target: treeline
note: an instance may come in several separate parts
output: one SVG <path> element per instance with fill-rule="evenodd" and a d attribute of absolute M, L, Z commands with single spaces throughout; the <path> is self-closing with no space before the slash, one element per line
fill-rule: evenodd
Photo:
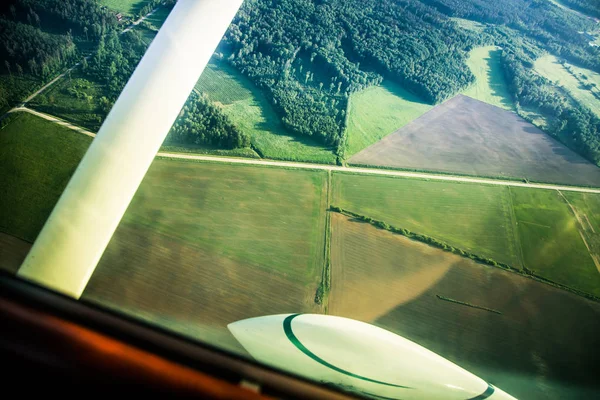
<path fill-rule="evenodd" d="M 351 53 L 365 65 L 396 81 L 431 104 L 435 104 L 447 99 L 474 82 L 474 77 L 465 64 L 469 49 L 481 43 L 477 37 L 457 28 L 443 15 L 436 10 L 417 1 L 403 0 L 399 1 L 345 1 L 344 12 L 342 16 L 348 36 L 348 45 Z"/>
<path fill-rule="evenodd" d="M 88 62 L 83 60 L 82 67 L 84 74 L 90 79 L 105 86 L 104 96 L 99 99 L 99 104 L 103 114 L 102 119 L 106 116 L 140 61 L 147 47 L 138 30 L 131 30 L 123 34 L 119 34 L 113 29 L 108 35 L 101 37 L 97 49 Z M 189 144 L 194 145 L 207 144 L 229 149 L 247 147 L 251 144 L 248 136 L 240 131 L 218 107 L 210 102 L 207 97 L 192 93 L 167 137 L 167 142 L 174 144 Z"/>
<path fill-rule="evenodd" d="M 525 267 L 521 270 L 506 264 L 497 262 L 493 259 L 487 258 L 468 252 L 456 248 L 438 240 L 425 235 L 415 233 L 406 229 L 394 227 L 384 222 L 340 208 L 333 205 L 330 210 L 356 219 L 370 224 L 387 231 L 405 236 L 411 239 L 419 241 L 440 249 L 460 256 L 465 257 L 480 263 L 500 268 L 520 275 L 552 286 L 560 289 L 565 290 L 600 303 L 600 297 L 552 281 L 537 275 L 535 272 Z"/>
<path fill-rule="evenodd" d="M 581 12 L 587 15 L 600 19 L 600 2 L 597 0 L 561 0 L 561 4 L 562 3 L 569 7 L 573 9 Z"/>
<path fill-rule="evenodd" d="M 166 140 L 166 144 L 187 144 L 196 145 L 207 144 L 229 149 L 250 147 L 250 139 L 248 135 L 240 131 L 221 110 L 218 106 L 214 105 L 205 95 L 200 96 L 193 92 L 186 103 L 179 116 L 169 133 Z"/>
<path fill-rule="evenodd" d="M 73 35 L 79 35 L 87 40 L 98 39 L 101 35 L 106 33 L 117 25 L 116 18 L 111 12 L 94 0 L 10 0 L 2 5 L 0 10 L 2 14 L 17 21 L 40 28 L 45 31 L 65 35 L 69 32 Z"/>
<path fill-rule="evenodd" d="M 479 41 L 458 28 L 437 11 L 414 0 L 339 0 L 321 1 L 299 0 L 256 0 L 245 2 L 226 35 L 221 49 L 228 61 L 264 91 L 287 127 L 298 134 L 312 136 L 327 145 L 336 146 L 339 156 L 343 156 L 348 98 L 351 93 L 381 82 L 384 77 L 395 80 L 426 100 L 436 103 L 454 94 L 473 81 L 473 76 L 464 63 L 468 50 Z"/>
<path fill-rule="evenodd" d="M 83 69 L 85 73 L 97 82 L 106 85 L 106 96 L 110 102 L 114 102 L 126 84 L 142 57 L 145 51 L 147 46 L 144 42 L 140 33 L 135 30 L 131 30 L 123 34 L 118 34 L 114 29 L 106 36 L 102 36 L 99 41 L 97 49 L 88 62 L 83 61 Z"/>
<path fill-rule="evenodd" d="M 503 67 L 505 76 L 519 114 L 521 107 L 531 107 L 539 111 L 550 122 L 545 128 L 546 132 L 552 135 L 572 149 L 596 164 L 600 166 L 600 119 L 591 110 L 565 95 L 564 92 L 555 87 L 550 81 L 532 71 L 532 60 L 525 54 L 516 49 L 505 48 L 502 53 Z"/>
<path fill-rule="evenodd" d="M 373 225 L 381 229 L 389 231 L 393 233 L 399 234 L 411 239 L 416 240 L 437 248 L 475 261 L 481 263 L 508 270 L 521 271 L 504 263 L 500 263 L 494 260 L 456 248 L 446 243 L 429 236 L 412 232 L 404 228 L 398 228 L 390 225 L 383 221 L 376 220 L 370 217 L 358 214 L 338 207 L 332 206 L 330 210 L 356 219 Z"/>
<path fill-rule="evenodd" d="M 77 50 L 70 36 L 53 35 L 46 33 L 35 27 L 1 18 L 0 19 L 0 59 L 2 63 L 1 67 L 8 75 L 28 73 L 45 78 L 55 73 L 76 58 Z"/>
<path fill-rule="evenodd" d="M 600 72 L 600 50 L 589 45 L 588 41 L 579 31 L 594 28 L 594 22 L 559 7 L 547 0 L 506 0 L 500 1 L 478 0 L 421 0 L 449 16 L 469 19 L 485 23 L 489 23 L 507 26 L 534 40 L 547 51 L 584 67 Z"/>
<path fill-rule="evenodd" d="M 177 1 L 178 0 L 150 0 L 139 10 L 136 16 L 139 18 L 143 17 L 159 6 L 162 5 L 166 7 L 171 8 L 174 6 Z"/>

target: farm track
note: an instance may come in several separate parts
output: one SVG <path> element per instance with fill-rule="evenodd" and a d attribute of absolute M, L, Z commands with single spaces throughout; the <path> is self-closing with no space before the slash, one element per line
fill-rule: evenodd
<path fill-rule="evenodd" d="M 582 240 L 599 273 L 600 273 L 600 261 L 591 249 L 591 247 L 588 242 L 585 235 L 586 227 L 582 218 L 578 212 L 563 194 L 560 190 L 558 192 L 561 197 L 568 206 L 576 219 L 578 224 L 579 229 L 578 230 Z M 589 224 L 589 218 L 587 222 L 591 228 L 591 224 Z M 585 217 L 587 218 L 587 214 Z"/>
<path fill-rule="evenodd" d="M 79 61 L 59 75 L 43 86 L 38 90 L 33 93 L 15 107 L 6 112 L 4 115 L 0 116 L 0 121 L 4 118 L 9 114 L 16 111 L 23 111 L 23 109 L 30 110 L 26 109 L 26 105 L 30 102 L 36 97 L 42 93 L 80 65 L 82 61 Z M 146 15 L 133 22 L 128 26 L 120 33 L 121 35 L 133 29 L 142 22 L 149 17 L 155 13 L 160 7 L 157 7 L 151 11 Z M 83 56 L 87 60 L 92 56 L 88 54 Z M 43 117 L 47 119 L 49 118 Z"/>
<path fill-rule="evenodd" d="M 446 175 L 431 173 L 394 170 L 388 170 L 372 168 L 346 167 L 322 164 L 268 160 L 262 160 L 239 158 L 164 152 L 158 152 L 157 157 L 172 159 L 193 161 L 216 162 L 234 164 L 267 166 L 300 169 L 321 170 L 325 171 L 346 172 L 367 175 L 375 175 L 413 179 L 458 182 L 489 185 L 565 191 L 600 194 L 600 188 L 594 188 L 571 186 L 564 186 L 552 184 L 530 183 L 506 180 Z M 51 115 L 31 110 L 25 107 L 18 107 L 9 112 L 28 112 L 50 121 L 91 137 L 95 137 L 94 133 L 69 123 Z"/>

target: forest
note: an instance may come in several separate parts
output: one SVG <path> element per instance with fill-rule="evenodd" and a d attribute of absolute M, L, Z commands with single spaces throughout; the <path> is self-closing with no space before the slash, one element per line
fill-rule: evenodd
<path fill-rule="evenodd" d="M 8 76 L 0 81 L 0 110 L 14 105 L 42 83 L 72 65 L 81 55 L 81 48 L 88 47 L 117 25 L 113 15 L 98 5 L 97 1 L 87 0 L 13 0 L 0 3 L 0 72 Z"/>
<path fill-rule="evenodd" d="M 229 62 L 265 92 L 289 129 L 298 134 L 313 136 L 324 144 L 335 146 L 341 158 L 345 144 L 346 112 L 349 94 L 381 82 L 385 77 L 394 80 L 432 104 L 441 102 L 473 82 L 474 77 L 465 64 L 468 51 L 479 43 L 479 39 L 459 29 L 440 13 L 416 0 L 380 1 L 373 0 L 327 1 L 293 0 L 253 0 L 245 2 L 226 35 L 221 50 Z"/>
<path fill-rule="evenodd" d="M 344 160 L 348 103 L 351 94 L 386 80 L 392 80 L 430 104 L 437 104 L 455 95 L 474 82 L 474 77 L 465 62 L 470 50 L 478 46 L 494 44 L 503 47 L 503 68 L 517 107 L 534 107 L 552 122 L 545 130 L 594 162 L 600 162 L 598 118 L 532 71 L 533 61 L 546 51 L 578 66 L 600 72 L 600 49 L 592 47 L 580 31 L 597 28 L 593 20 L 581 17 L 546 0 L 507 0 L 500 2 L 475 0 L 246 0 L 226 34 L 217 55 L 247 77 L 265 93 L 284 125 L 294 134 L 312 137 L 335 150 L 339 160 Z M 81 62 L 85 77 L 104 86 L 103 95 L 98 100 L 104 113 L 108 112 L 147 47 L 137 29 L 120 36 L 121 27 L 112 13 L 93 0 L 13 0 L 0 5 L 0 69 L 9 79 L 0 79 L 0 108 L 14 105 L 26 92 L 17 88 L 21 83 L 46 81 L 93 49 L 91 57 Z M 196 122 L 198 135 L 182 135 L 182 122 L 173 137 L 229 147 L 246 143 L 246 138 L 234 130 L 223 115 L 212 139 L 199 118 Z M 563 0 L 564 4 L 592 14 L 599 8 L 595 0 Z M 199 96 L 189 99 L 187 115 L 193 110 L 216 114 L 219 110 L 210 108 L 206 100 Z M 469 19 L 485 24 L 484 32 L 473 32 L 461 28 L 448 17 Z M 151 0 L 141 9 L 138 17 L 152 10 L 161 1 Z"/>
<path fill-rule="evenodd" d="M 193 91 L 187 102 L 169 133 L 166 140 L 166 144 L 187 144 L 198 145 L 207 144 L 227 149 L 250 147 L 250 137 L 246 134 L 241 132 L 229 119 L 225 114 L 204 95 L 198 95 Z"/>
<path fill-rule="evenodd" d="M 528 77 L 514 81 L 514 74 L 509 73 L 515 100 L 541 107 L 548 112 L 562 103 L 569 130 L 574 126 L 583 127 L 574 137 L 568 137 L 567 129 L 559 136 L 573 148 L 597 162 L 595 123 L 588 111 L 563 99 L 528 71 L 534 59 L 545 51 L 586 68 L 600 72 L 600 51 L 590 46 L 587 39 L 579 33 L 582 27 L 592 29 L 595 22 L 580 17 L 545 0 L 509 0 L 498 2 L 483 0 L 348 0 L 311 1 L 307 0 L 248 0 L 231 26 L 220 49 L 223 57 L 265 92 L 287 127 L 296 134 L 313 136 L 323 143 L 337 148 L 337 155 L 343 159 L 348 98 L 352 93 L 379 83 L 384 79 L 391 79 L 430 104 L 437 104 L 455 95 L 473 82 L 474 78 L 465 63 L 468 52 L 476 46 L 492 43 L 507 48 L 506 55 L 516 48 L 528 57 L 520 59 Z M 486 25 L 485 32 L 478 34 L 460 29 L 447 17 L 458 17 L 477 21 Z M 582 0 L 571 0 L 584 4 L 592 4 Z"/>
<path fill-rule="evenodd" d="M 596 48 L 589 46 L 587 39 L 579 33 L 584 28 L 592 28 L 595 23 L 590 20 L 585 20 L 578 16 L 555 5 L 547 0 L 506 0 L 500 1 L 478 0 L 422 0 L 449 16 L 469 19 L 484 23 L 503 25 L 516 31 L 528 38 L 535 40 L 540 47 L 549 52 L 581 66 L 600 72 L 600 51 Z"/>
<path fill-rule="evenodd" d="M 596 0 L 561 0 L 561 3 L 564 4 L 573 9 L 581 12 L 587 15 L 600 19 L 600 3 Z"/>

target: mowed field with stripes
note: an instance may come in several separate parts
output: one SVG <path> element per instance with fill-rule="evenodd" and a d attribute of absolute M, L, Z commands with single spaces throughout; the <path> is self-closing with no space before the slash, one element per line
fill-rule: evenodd
<path fill-rule="evenodd" d="M 575 205 L 568 203 L 562 193 L 558 191 L 471 184 L 335 173 L 333 177 L 333 196 L 332 205 L 417 233 L 433 237 L 458 249 L 483 256 L 518 269 L 528 270 L 543 278 L 600 297 L 600 273 L 595 261 L 598 257 L 595 232 L 600 232 L 595 217 L 590 220 L 588 214 L 595 215 L 600 212 L 597 195 L 567 193 L 574 201 Z M 582 221 L 591 221 L 589 226 L 581 225 L 573 210 L 581 206 Z"/>
<path fill-rule="evenodd" d="M 536 398 L 559 399 L 592 398 L 598 389 L 596 369 L 597 357 L 591 349 L 598 345 L 597 333 L 600 328 L 600 304 L 546 284 L 506 271 L 478 263 L 335 213 L 332 217 L 332 240 L 331 244 L 332 284 L 329 302 L 329 313 L 375 324 L 420 344 L 499 387 L 517 398 L 525 398 L 536 392 Z M 464 304 L 440 300 L 438 296 L 453 299 Z M 565 372 L 564 364 L 572 366 Z"/>
<path fill-rule="evenodd" d="M 226 328 L 227 324 L 241 319 L 279 313 L 298 312 L 320 312 L 320 307 L 313 302 L 325 262 L 323 249 L 325 228 L 326 173 L 249 166 L 157 160 L 152 165 L 83 295 L 84 299 L 110 307 L 229 349 L 242 351 Z"/>

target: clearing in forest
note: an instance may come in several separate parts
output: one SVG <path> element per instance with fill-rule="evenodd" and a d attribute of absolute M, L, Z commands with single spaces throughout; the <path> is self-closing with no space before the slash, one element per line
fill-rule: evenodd
<path fill-rule="evenodd" d="M 514 110 L 514 105 L 505 80 L 501 60 L 501 54 L 502 50 L 495 46 L 478 47 L 471 51 L 468 59 L 467 64 L 476 78 L 476 82 L 462 93 L 466 95 L 489 104 L 509 110 Z"/>
<path fill-rule="evenodd" d="M 559 59 L 552 55 L 546 55 L 536 60 L 535 65 L 535 70 L 541 75 L 565 89 L 575 100 L 595 113 L 600 117 L 600 74 L 590 70 L 582 68 L 566 63 L 561 63 Z"/>
<path fill-rule="evenodd" d="M 479 176 L 525 179 L 533 181 L 589 186 L 600 186 L 600 169 L 546 134 L 514 113 L 459 94 L 454 98 L 440 105 L 396 132 L 350 158 L 349 164 L 416 170 L 422 170 Z"/>
<path fill-rule="evenodd" d="M 314 301 L 324 265 L 326 190 L 327 173 L 323 172 L 168 160 L 156 160 L 151 167 L 84 292 L 84 299 L 112 307 L 185 334 L 236 350 L 235 342 L 225 326 L 240 319 L 280 313 L 321 311 Z"/>
<path fill-rule="evenodd" d="M 267 158 L 294 161 L 299 161 L 334 164 L 336 159 L 331 149 L 321 145 L 310 138 L 296 136 L 285 129 L 275 111 L 266 98 L 250 81 L 225 62 L 213 60 L 207 67 L 200 78 L 196 86 L 197 90 L 208 95 L 209 99 L 222 105 L 223 110 L 238 128 L 249 135 L 254 149 L 262 156 Z"/>
<path fill-rule="evenodd" d="M 99 3 L 114 11 L 122 13 L 128 16 L 137 16 L 143 7 L 148 4 L 151 0 L 100 0 Z"/>

